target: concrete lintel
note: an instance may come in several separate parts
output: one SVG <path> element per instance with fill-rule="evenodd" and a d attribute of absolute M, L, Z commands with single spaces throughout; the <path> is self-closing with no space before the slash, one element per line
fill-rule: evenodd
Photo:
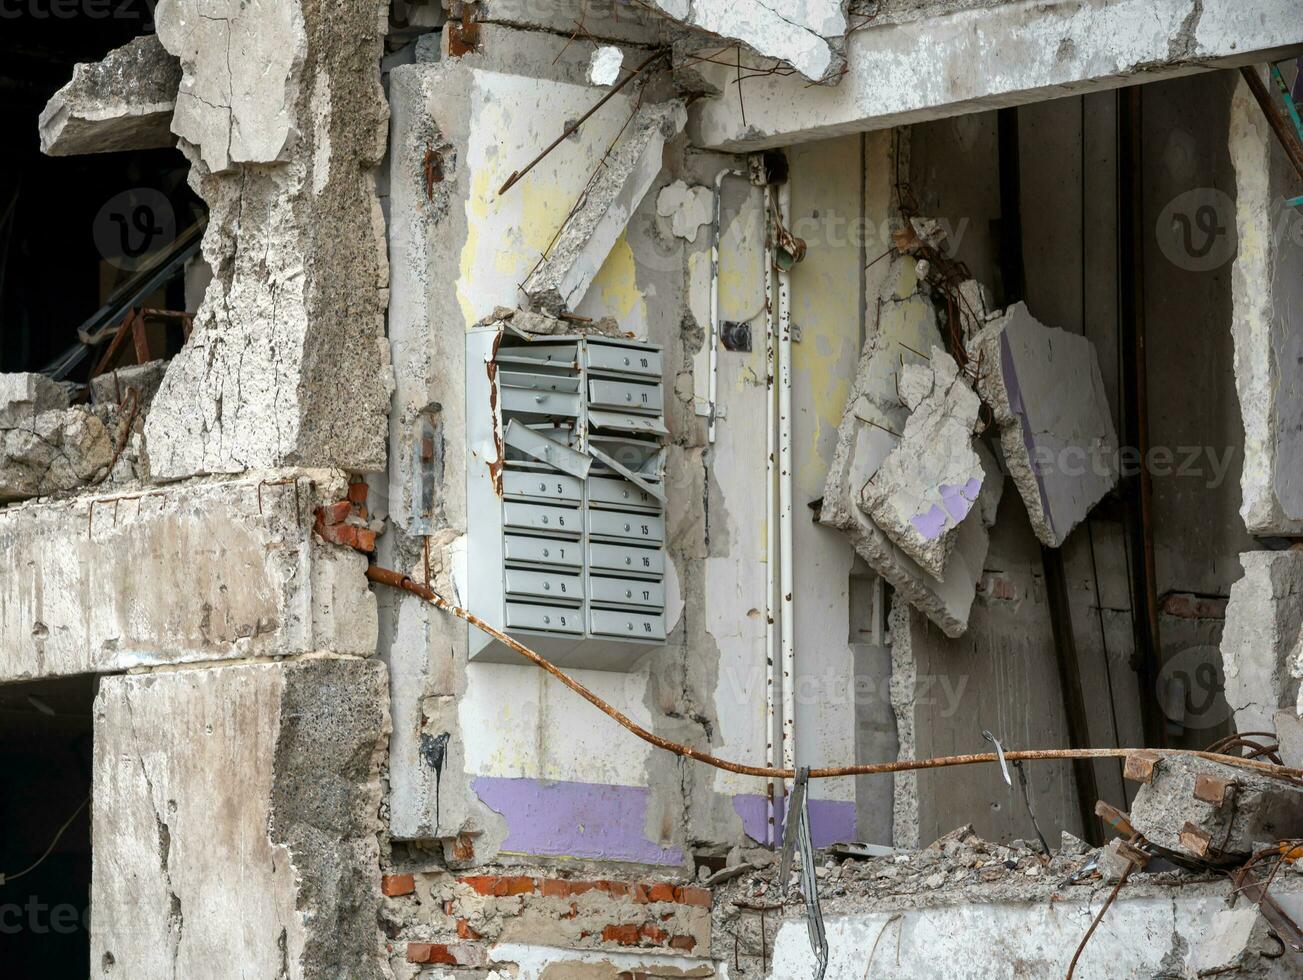
<path fill-rule="evenodd" d="M 211 481 L 11 507 L 0 512 L 0 545 L 11 573 L 0 577 L 0 682 L 55 676 L 123 671 L 135 667 L 257 657 L 281 657 L 320 651 L 367 656 L 375 653 L 377 633 L 374 597 L 365 583 L 365 556 L 312 538 L 315 506 L 343 498 L 347 486 L 341 472 L 301 470 L 259 474 L 227 482 Z"/>
<path fill-rule="evenodd" d="M 960 11 L 919 20 L 856 31 L 850 36 L 847 74 L 837 86 L 810 86 L 801 78 L 768 75 L 744 80 L 745 119 L 740 111 L 735 68 L 704 63 L 695 67 L 722 95 L 695 104 L 690 132 L 698 146 L 738 151 L 779 146 L 1150 81 L 1206 69 L 1265 61 L 1301 45 L 1296 6 L 1288 0 L 1267 0 L 1251 5 L 1235 0 L 1068 0 L 1052 4 L 1020 2 Z"/>

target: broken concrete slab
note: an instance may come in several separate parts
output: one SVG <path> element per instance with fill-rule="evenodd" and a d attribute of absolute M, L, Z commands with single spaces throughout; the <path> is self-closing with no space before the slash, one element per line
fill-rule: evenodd
<path fill-rule="evenodd" d="M 999 427 L 1005 463 L 1025 503 L 1036 537 L 1048 547 L 1060 547 L 1069 534 L 1116 484 L 1119 476 L 1118 443 L 1094 345 L 1084 337 L 1039 324 L 1023 303 L 1017 303 L 979 333 L 970 344 L 970 359 L 976 363 L 978 389 Z"/>
<path fill-rule="evenodd" d="M 1130 809 L 1130 822 L 1149 842 L 1197 858 L 1245 857 L 1255 852 L 1260 844 L 1303 836 L 1303 788 L 1250 770 L 1188 756 L 1151 756 L 1140 766 L 1128 760 L 1126 776 L 1141 783 Z"/>
<path fill-rule="evenodd" d="M 981 403 L 951 356 L 937 346 L 932 348 L 928 365 L 908 364 L 899 373 L 900 399 L 910 413 L 899 442 L 861 492 L 860 505 L 888 537 L 933 577 L 942 578 L 960 526 L 978 499 L 986 472 L 972 444 Z"/>
<path fill-rule="evenodd" d="M 97 415 L 83 406 L 35 414 L 29 421 L 10 426 L 0 422 L 0 504 L 74 490 L 103 475 L 112 461 L 113 448 L 108 429 Z"/>
<path fill-rule="evenodd" d="M 65 387 L 42 374 L 32 373 L 0 373 L 0 427 L 12 427 L 30 424 L 38 414 L 67 408 L 70 402 L 69 393 Z"/>
<path fill-rule="evenodd" d="M 1221 644 L 1226 700 L 1235 714 L 1235 728 L 1241 732 L 1273 730 L 1273 717 L 1279 708 L 1296 709 L 1300 694 L 1300 643 L 1303 639 L 1303 552 L 1291 551 L 1246 553 L 1240 556 L 1245 575 L 1231 586 Z"/>
<path fill-rule="evenodd" d="M 553 312 L 576 308 L 638 206 L 661 171 L 664 145 L 682 130 L 687 120 L 685 105 L 678 100 L 639 108 L 617 147 L 604 160 L 601 171 L 565 224 L 546 258 L 524 283 L 523 289 L 535 306 Z"/>
<path fill-rule="evenodd" d="M 385 332 L 388 277 L 384 222 L 373 174 L 385 152 L 387 108 L 377 69 L 383 50 L 387 4 L 371 0 L 340 8 L 314 3 L 207 3 L 179 0 L 158 7 L 158 38 L 181 62 L 184 73 L 174 126 L 191 165 L 190 183 L 210 207 L 203 254 L 214 273 L 198 311 L 191 336 L 170 366 L 144 425 L 151 479 L 171 480 L 201 474 L 297 466 L 372 472 L 384 469 L 391 376 Z"/>
<path fill-rule="evenodd" d="M 663 38 L 667 26 L 664 19 L 641 0 L 545 0 L 479 0 L 475 5 L 475 17 L 482 25 L 503 24 L 541 33 L 546 32 L 567 37 L 575 34 L 577 26 L 582 26 L 581 36 L 587 39 L 610 40 L 644 44 L 655 44 Z M 464 0 L 451 0 L 450 15 L 460 18 Z"/>
<path fill-rule="evenodd" d="M 254 664 L 106 677 L 95 702 L 92 822 L 94 842 L 91 943 L 94 972 L 155 980 L 216 980 L 232 975 L 228 952 L 238 950 L 242 973 L 264 977 L 377 980 L 387 977 L 378 925 L 380 906 L 379 846 L 382 766 L 389 729 L 387 671 L 379 661 L 327 656 L 289 663 Z"/>
<path fill-rule="evenodd" d="M 123 405 L 131 390 L 136 391 L 137 412 L 142 418 L 148 411 L 165 375 L 169 361 L 159 359 L 140 365 L 130 365 L 114 369 L 90 379 L 91 401 L 97 405 Z"/>
<path fill-rule="evenodd" d="M 941 344 L 936 311 L 917 276 L 915 258 L 894 255 L 887 270 L 884 291 L 877 301 L 876 331 L 866 342 L 838 432 L 838 441 L 826 482 L 819 522 L 844 531 L 865 561 L 950 638 L 964 634 L 989 544 L 988 519 L 993 521 L 1002 481 L 984 478 L 975 514 L 962 521 L 942 578 L 931 575 L 903 551 L 859 508 L 860 491 L 892 452 L 909 414 L 898 398 L 896 378 L 904 365 L 926 363 L 915 351 L 925 351 Z M 987 464 L 988 472 L 997 470 L 993 460 Z"/>
<path fill-rule="evenodd" d="M 169 147 L 175 144 L 171 123 L 182 75 L 179 60 L 165 50 L 157 35 L 144 35 L 110 52 L 100 62 L 76 64 L 71 81 L 52 96 L 39 117 L 41 151 L 49 156 L 60 156 Z"/>
<path fill-rule="evenodd" d="M 1261 535 L 1303 535 L 1303 472 L 1297 464 L 1303 453 L 1303 377 L 1298 367 L 1303 351 L 1303 255 L 1298 236 L 1281 232 L 1297 215 L 1287 201 L 1296 194 L 1297 175 L 1243 78 L 1239 80 L 1232 99 L 1228 144 L 1235 175 L 1236 252 L 1232 268 L 1232 328 L 1236 382 L 1245 437 L 1241 514 L 1250 533 Z"/>
<path fill-rule="evenodd" d="M 333 471 L 275 472 L 224 483 L 199 483 L 22 505 L 0 510 L 0 542 L 10 569 L 29 571 L 0 576 L 0 681 L 121 671 L 143 666 L 253 657 L 295 656 L 322 650 L 367 656 L 375 653 L 377 634 L 375 600 L 365 580 L 366 556 L 322 542 L 312 536 L 315 507 L 341 499 L 348 489 L 344 475 Z"/>
<path fill-rule="evenodd" d="M 798 4 L 784 3 L 773 0 L 647 0 L 649 5 L 687 26 L 721 38 L 740 41 L 757 54 L 788 63 L 811 82 L 836 80 L 845 66 L 845 46 L 848 24 L 846 0 L 811 0 Z"/>
<path fill-rule="evenodd" d="M 802 77 L 755 73 L 745 78 L 745 113 L 739 111 L 734 57 L 694 66 L 719 95 L 694 102 L 693 136 L 695 146 L 733 151 L 772 148 L 996 108 L 1115 88 L 1128 82 L 1154 81 L 1216 66 L 1266 62 L 1268 53 L 1297 44 L 1298 34 L 1293 0 L 1262 0 L 1251 17 L 1230 0 L 1112 0 L 1108 3 L 1037 4 L 940 0 L 923 17 L 907 23 L 878 23 L 860 17 L 847 39 L 847 70 L 837 86 L 812 86 Z M 765 59 L 743 58 L 742 70 L 769 67 Z M 1027 51 L 1053 52 L 1051 57 L 1027 57 Z M 975 36 L 989 43 L 974 45 Z"/>

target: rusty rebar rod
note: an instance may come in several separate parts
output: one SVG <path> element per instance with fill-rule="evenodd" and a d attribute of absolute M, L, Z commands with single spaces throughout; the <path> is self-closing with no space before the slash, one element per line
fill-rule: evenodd
<path fill-rule="evenodd" d="M 373 565 L 368 567 L 367 576 L 370 581 L 408 592 L 481 630 L 551 675 L 642 740 L 671 753 L 737 774 L 778 779 L 795 779 L 795 770 L 741 764 L 671 741 L 645 729 L 539 654 L 466 610 L 451 603 L 432 589 L 397 571 Z M 998 762 L 996 753 L 975 753 L 948 757 L 810 769 L 809 778 L 832 778 L 874 775 Z M 1150 751 L 1161 757 L 1178 756 L 1196 757 L 1281 778 L 1303 779 L 1303 771 L 1255 760 L 1194 750 L 1156 749 Z M 1068 749 L 1011 751 L 1003 753 L 1006 761 L 1031 761 L 1121 758 L 1142 750 L 1134 748 L 1110 748 L 1106 749 Z"/>
<path fill-rule="evenodd" d="M 558 146 L 578 130 L 581 126 L 633 80 L 638 77 L 655 62 L 663 58 L 669 53 L 668 49 L 663 49 L 650 56 L 627 76 L 616 84 L 600 99 L 578 119 L 566 127 L 559 137 L 520 170 L 513 172 L 498 190 L 498 195 L 503 194 L 526 175 Z"/>

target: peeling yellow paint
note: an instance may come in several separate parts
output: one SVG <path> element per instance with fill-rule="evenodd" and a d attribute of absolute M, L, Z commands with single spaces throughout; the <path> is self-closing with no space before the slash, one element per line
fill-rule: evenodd
<path fill-rule="evenodd" d="M 642 324 L 647 322 L 646 300 L 637 283 L 637 268 L 634 253 L 627 240 L 626 233 L 622 233 L 607 257 L 589 289 L 589 294 L 599 296 L 601 307 L 601 315 L 613 316 L 623 324 Z"/>

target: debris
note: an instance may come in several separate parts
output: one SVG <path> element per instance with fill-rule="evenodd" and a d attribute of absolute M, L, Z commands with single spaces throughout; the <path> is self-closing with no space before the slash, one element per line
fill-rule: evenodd
<path fill-rule="evenodd" d="M 92 403 L 96 405 L 118 405 L 122 403 L 129 389 L 134 389 L 137 393 L 140 414 L 146 413 L 161 383 L 169 361 L 158 359 L 142 364 L 119 367 L 91 379 L 90 383 Z"/>
<path fill-rule="evenodd" d="M 12 428 L 31 424 L 37 414 L 68 408 L 70 396 L 63 386 L 42 374 L 32 373 L 9 373 L 0 375 L 0 428 Z"/>
<path fill-rule="evenodd" d="M 37 413 L 26 423 L 10 426 L 0 422 L 0 502 L 7 502 L 68 491 L 91 482 L 106 472 L 113 458 L 114 450 L 105 424 L 94 412 L 82 406 Z M 0 417 L 8 413 L 0 408 Z"/>
<path fill-rule="evenodd" d="M 1153 759 L 1147 773 L 1128 765 L 1127 778 L 1141 782 L 1131 808 L 1131 824 L 1145 839 L 1162 848 L 1203 860 L 1218 861 L 1252 854 L 1258 842 L 1303 836 L 1303 786 L 1208 760 L 1183 756 L 1164 756 Z"/>
<path fill-rule="evenodd" d="M 999 427 L 1005 462 L 1023 499 L 1038 539 L 1048 547 L 1059 547 L 1090 509 L 1116 485 L 1119 476 L 1117 439 L 1094 347 L 1086 338 L 1038 323 L 1023 303 L 1017 303 L 978 334 L 970 344 L 969 357 L 983 365 L 977 379 L 979 393 L 990 408 Z"/>
<path fill-rule="evenodd" d="M 606 86 L 612 85 L 618 80 L 623 62 L 623 53 L 620 48 L 610 45 L 598 47 L 591 56 L 588 76 L 590 81 L 593 85 Z"/>
<path fill-rule="evenodd" d="M 997 465 L 980 441 L 973 446 L 986 471 L 974 512 L 960 523 L 942 578 L 932 575 L 903 551 L 859 506 L 867 482 L 879 480 L 878 471 L 897 445 L 910 413 L 901 402 L 898 381 L 904 366 L 928 364 L 922 353 L 942 345 L 934 304 L 917 277 L 917 262 L 912 256 L 892 254 L 876 304 L 876 329 L 867 339 L 838 431 L 838 440 L 825 487 L 820 523 L 843 530 L 863 559 L 910 603 L 952 638 L 964 634 L 989 544 L 988 528 L 993 521 L 1002 487 Z"/>
<path fill-rule="evenodd" d="M 182 75 L 179 60 L 168 53 L 154 34 L 141 36 L 114 50 L 97 63 L 79 63 L 74 68 L 72 80 L 51 97 L 39 119 L 41 151 L 49 156 L 61 156 L 170 147 L 177 143 L 170 126 Z"/>
<path fill-rule="evenodd" d="M 594 320 L 551 315 L 545 312 L 498 307 L 493 313 L 479 322 L 476 326 L 491 326 L 502 322 L 522 334 L 541 335 L 596 335 L 616 337 L 628 336 L 620 329 L 617 319 L 609 316 Z"/>
<path fill-rule="evenodd" d="M 973 433 L 978 421 L 980 400 L 962 377 L 954 360 L 939 347 L 933 347 L 928 364 L 907 364 L 899 375 L 900 398 L 910 412 L 900 439 L 871 480 L 863 486 L 860 505 L 888 537 L 934 578 L 942 578 L 960 526 L 978 499 L 986 472 L 973 446 Z"/>
<path fill-rule="evenodd" d="M 528 278 L 523 287 L 535 307 L 554 313 L 577 307 L 637 207 L 662 168 L 662 153 L 666 142 L 682 131 L 688 117 L 682 101 L 672 101 L 639 108 L 620 143 L 603 162 L 603 171 L 568 218 L 548 256 Z"/>

